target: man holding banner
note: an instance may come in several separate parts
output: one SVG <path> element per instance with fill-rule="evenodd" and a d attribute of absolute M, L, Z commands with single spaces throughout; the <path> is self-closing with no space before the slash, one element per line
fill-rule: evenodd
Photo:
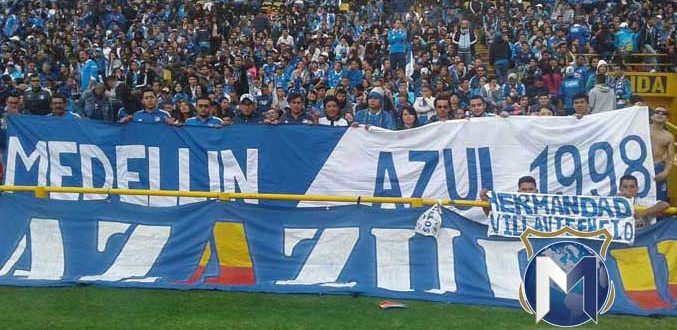
<path fill-rule="evenodd" d="M 636 221 L 636 227 L 639 228 L 655 223 L 656 219 L 655 217 L 671 206 L 670 204 L 660 199 L 657 203 L 643 210 L 634 210 L 634 217 Z M 636 177 L 628 174 L 621 177 L 619 181 L 619 196 L 622 196 L 632 200 L 635 205 L 646 206 L 646 201 L 638 197 L 638 190 L 639 192 L 638 182 Z"/>
<path fill-rule="evenodd" d="M 535 179 L 531 176 L 522 176 L 518 181 L 518 192 L 523 193 L 538 193 L 537 184 Z M 489 190 L 485 189 L 482 189 L 479 195 L 481 200 L 485 201 L 489 201 L 488 194 Z M 491 205 L 483 208 L 484 213 L 488 216 L 491 211 Z"/>

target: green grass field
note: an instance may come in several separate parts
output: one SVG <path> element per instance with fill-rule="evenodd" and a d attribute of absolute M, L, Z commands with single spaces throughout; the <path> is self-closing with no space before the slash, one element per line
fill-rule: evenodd
<path fill-rule="evenodd" d="M 255 294 L 208 291 L 183 291 L 100 288 L 82 286 L 66 288 L 28 288 L 0 287 L 0 329 L 205 329 L 209 328 L 252 329 L 513 329 L 555 328 L 543 323 L 534 326 L 534 317 L 516 309 L 482 307 L 414 301 L 404 301 L 410 308 L 383 310 L 378 308 L 379 298 L 340 296 Z M 619 329 L 677 329 L 677 318 L 649 318 L 602 315 L 598 326 L 591 323 L 586 324 L 585 328 Z"/>

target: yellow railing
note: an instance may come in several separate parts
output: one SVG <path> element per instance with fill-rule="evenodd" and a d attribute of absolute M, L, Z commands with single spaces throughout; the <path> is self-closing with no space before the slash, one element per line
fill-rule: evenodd
<path fill-rule="evenodd" d="M 222 200 L 249 199 L 287 201 L 304 201 L 327 202 L 358 203 L 387 203 L 408 204 L 414 207 L 421 207 L 427 205 L 434 205 L 438 203 L 437 199 L 423 198 L 389 197 L 359 196 L 315 195 L 287 194 L 252 193 L 220 192 L 190 191 L 158 190 L 98 188 L 39 186 L 4 186 L 0 185 L 0 192 L 33 192 L 37 198 L 47 198 L 47 193 L 74 193 L 97 194 L 124 195 L 164 196 L 179 197 L 209 198 Z M 484 201 L 456 200 L 443 199 L 439 201 L 442 205 L 467 206 L 483 207 L 489 206 L 489 203 Z"/>
<path fill-rule="evenodd" d="M 120 195 L 132 195 L 157 196 L 207 198 L 216 199 L 225 201 L 247 199 L 289 201 L 339 202 L 344 203 L 377 203 L 400 204 L 408 204 L 414 207 L 420 207 L 437 204 L 466 207 L 489 207 L 489 202 L 478 200 L 460 200 L 404 197 L 345 196 L 335 195 L 312 195 L 290 194 L 255 193 L 217 192 L 191 191 L 158 190 L 102 188 L 40 186 L 8 186 L 0 185 L 0 192 L 33 192 L 37 198 L 47 198 L 49 193 L 74 193 Z M 662 213 L 669 215 L 677 215 L 677 207 L 670 207 Z M 635 206 L 639 211 L 647 208 L 640 206 Z"/>

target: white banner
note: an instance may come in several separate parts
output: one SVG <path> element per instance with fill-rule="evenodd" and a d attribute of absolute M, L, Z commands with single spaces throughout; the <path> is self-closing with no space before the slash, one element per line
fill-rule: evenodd
<path fill-rule="evenodd" d="M 499 236 L 517 238 L 529 227 L 541 232 L 555 232 L 565 227 L 569 227 L 581 232 L 593 232 L 600 229 L 606 229 L 612 236 L 614 241 L 629 244 L 633 244 L 635 236 L 635 222 L 633 216 L 633 207 L 631 201 L 624 197 L 614 196 L 608 197 L 531 194 L 508 192 L 488 192 L 491 207 L 487 236 Z M 590 238 L 604 240 L 604 236 Z"/>
<path fill-rule="evenodd" d="M 349 129 L 339 142 L 307 190 L 307 194 L 361 195 L 467 199 L 478 199 L 481 188 L 497 191 L 516 191 L 518 178 L 529 174 L 537 180 L 539 192 L 569 195 L 615 196 L 618 192 L 618 179 L 626 173 L 637 177 L 639 185 L 639 197 L 655 200 L 654 171 L 649 133 L 649 116 L 647 107 L 632 107 L 624 109 L 586 116 L 581 119 L 573 117 L 496 117 L 440 122 L 405 131 L 389 131 L 371 127 L 367 130 L 361 127 Z M 462 212 L 467 217 L 486 223 L 487 219 L 479 208 Z M 306 207 L 319 203 L 301 203 Z"/>

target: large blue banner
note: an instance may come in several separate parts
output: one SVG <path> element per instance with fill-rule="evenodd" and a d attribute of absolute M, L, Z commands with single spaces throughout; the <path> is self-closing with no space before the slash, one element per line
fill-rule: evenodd
<path fill-rule="evenodd" d="M 301 209 L 216 201 L 208 201 L 164 208 L 153 208 L 107 201 L 65 201 L 36 199 L 29 195 L 4 193 L 0 198 L 0 284 L 30 286 L 90 283 L 104 286 L 275 292 L 282 293 L 364 294 L 374 296 L 518 307 L 519 284 L 528 259 L 521 241 L 499 237 L 487 237 L 485 226 L 445 209 L 442 215 L 442 227 L 437 237 L 420 236 L 414 232 L 416 221 L 424 209 L 383 209 L 364 205 L 308 208 Z M 639 230 L 633 246 L 613 243 L 606 264 L 616 288 L 616 300 L 610 312 L 643 315 L 677 315 L 677 222 L 666 220 L 648 228 Z M 599 241 L 585 241 L 590 247 L 599 247 Z"/>
<path fill-rule="evenodd" d="M 446 199 L 478 199 L 481 188 L 497 191 L 515 191 L 518 177 L 529 174 L 537 179 L 539 192 L 569 195 L 614 196 L 618 194 L 618 179 L 629 173 L 638 178 L 638 197 L 651 201 L 656 195 L 653 160 L 651 156 L 647 108 L 630 108 L 613 112 L 587 116 L 580 120 L 573 117 L 554 117 L 484 118 L 441 122 L 406 131 L 389 131 L 376 128 L 346 128 L 300 125 L 234 125 L 220 129 L 197 127 L 178 127 L 161 124 L 133 123 L 122 125 L 83 120 L 62 120 L 50 117 L 10 116 L 8 120 L 5 184 L 199 191 L 232 191 L 270 193 L 439 198 Z M 201 201 L 195 198 L 120 196 L 122 202 L 158 207 L 177 206 Z M 118 200 L 118 196 L 52 193 L 49 198 L 61 200 Z M 482 211 L 470 209 L 462 214 L 482 223 L 488 221 Z M 268 205 L 318 206 L 317 203 L 267 202 Z M 381 207 L 404 207 L 384 204 Z"/>

